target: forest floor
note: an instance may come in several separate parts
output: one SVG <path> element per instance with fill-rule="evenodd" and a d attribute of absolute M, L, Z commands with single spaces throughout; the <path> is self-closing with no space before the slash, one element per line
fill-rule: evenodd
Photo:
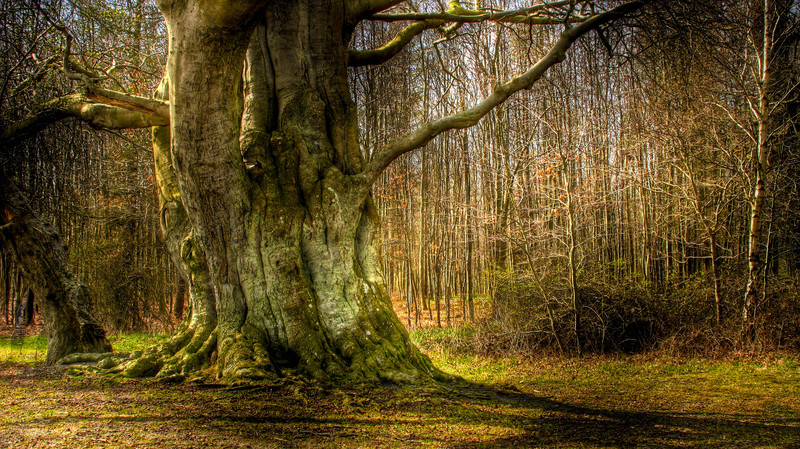
<path fill-rule="evenodd" d="M 463 377 L 465 382 L 443 388 L 326 388 L 311 384 L 292 388 L 252 387 L 239 389 L 217 385 L 171 385 L 149 380 L 125 380 L 80 370 L 42 367 L 44 337 L 0 338 L 0 448 L 56 448 L 125 447 L 148 448 L 327 448 L 417 447 L 668 448 L 800 448 L 800 357 L 773 355 L 756 358 L 721 360 L 671 359 L 642 356 L 573 359 L 504 357 L 492 358 L 450 353 L 426 342 L 432 333 L 414 335 L 440 368 Z M 141 335 L 114 337 L 118 350 L 129 350 L 158 341 L 160 337 Z"/>

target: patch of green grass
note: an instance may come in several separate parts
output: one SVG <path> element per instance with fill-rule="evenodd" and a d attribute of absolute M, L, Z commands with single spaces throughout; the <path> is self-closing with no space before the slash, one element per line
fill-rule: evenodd
<path fill-rule="evenodd" d="M 36 336 L 16 338 L 0 338 L 0 361 L 30 366 L 43 363 L 45 359 L 47 348 L 47 341 L 45 336 Z"/>
<path fill-rule="evenodd" d="M 528 394 L 541 395 L 566 403 L 626 413 L 671 411 L 709 417 L 726 416 L 736 421 L 759 421 L 765 419 L 787 420 L 800 427 L 800 407 L 796 401 L 800 394 L 800 370 L 797 355 L 774 356 L 761 360 L 670 359 L 642 356 L 571 359 L 551 357 L 533 358 L 503 357 L 485 357 L 474 355 L 453 355 L 437 350 L 425 350 L 436 365 L 447 372 L 459 375 L 472 382 L 511 388 Z"/>
<path fill-rule="evenodd" d="M 410 337 L 413 342 L 420 347 L 433 351 L 451 354 L 468 354 L 472 352 L 472 344 L 476 330 L 471 326 L 465 325 L 461 326 L 448 328 L 429 328 L 417 329 L 410 331 Z"/>
<path fill-rule="evenodd" d="M 47 350 L 47 338 L 43 335 L 17 338 L 0 338 L 0 362 L 31 366 L 43 364 Z M 109 337 L 115 352 L 132 352 L 145 349 L 161 342 L 169 337 L 165 335 L 154 335 L 143 333 L 134 333 L 117 335 Z"/>
<path fill-rule="evenodd" d="M 161 343 L 169 337 L 168 335 L 140 333 L 132 333 L 130 334 L 123 334 L 111 336 L 109 338 L 113 348 L 114 352 L 133 352 L 146 349 L 151 346 Z"/>

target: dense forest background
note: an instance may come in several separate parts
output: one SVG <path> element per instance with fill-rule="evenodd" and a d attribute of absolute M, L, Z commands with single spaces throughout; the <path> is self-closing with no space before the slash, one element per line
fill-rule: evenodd
<path fill-rule="evenodd" d="M 448 343 L 488 353 L 537 350 L 564 354 L 651 350 L 715 355 L 733 351 L 800 349 L 800 110 L 800 3 L 788 0 L 690 1 L 661 2 L 623 27 L 610 27 L 580 40 L 534 89 L 515 96 L 471 129 L 451 132 L 389 166 L 374 192 L 383 219 L 383 269 L 398 310 L 407 326 L 459 327 Z M 3 169 L 26 189 L 34 209 L 56 226 L 69 244 L 71 262 L 95 295 L 97 316 L 110 330 L 170 330 L 182 317 L 187 289 L 168 259 L 161 237 L 148 131 L 99 132 L 77 122 L 64 121 L 17 145 L 3 144 Z M 65 39 L 50 19 L 60 17 L 74 37 L 73 58 L 110 75 L 120 89 L 147 97 L 159 84 L 166 57 L 165 31 L 159 11 L 152 0 L 70 0 L 45 2 L 0 0 L 0 130 L 23 118 L 40 104 L 75 87 L 56 69 Z M 364 153 L 426 121 L 474 103 L 539 58 L 557 37 L 561 28 L 467 24 L 445 39 L 433 31 L 382 66 L 351 69 L 353 95 L 359 110 Z M 22 325 L 33 316 L 28 285 L 9 253 L 0 255 L 0 323 Z M 374 48 L 391 39 L 404 25 L 372 22 L 358 29 L 352 41 L 357 48 Z M 518 1 L 486 0 L 482 7 L 504 9 Z M 438 8 L 434 1 L 416 6 Z"/>

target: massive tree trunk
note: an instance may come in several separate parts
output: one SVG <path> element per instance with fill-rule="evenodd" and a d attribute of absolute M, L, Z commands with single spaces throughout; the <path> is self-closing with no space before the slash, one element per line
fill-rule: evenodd
<path fill-rule="evenodd" d="M 405 382 L 442 377 L 428 359 L 417 350 L 392 310 L 376 258 L 377 214 L 369 194 L 369 184 L 360 173 L 363 163 L 357 140 L 355 110 L 347 85 L 347 41 L 343 1 L 272 1 L 265 11 L 256 14 L 244 7 L 216 6 L 211 2 L 187 7 L 180 2 L 161 2 L 170 34 L 170 53 L 167 71 L 171 126 L 153 133 L 165 239 L 189 282 L 191 310 L 180 332 L 166 344 L 123 366 L 127 374 L 185 375 L 199 364 L 216 360 L 217 375 L 227 379 L 266 378 L 294 370 L 315 378 Z"/>
<path fill-rule="evenodd" d="M 102 328 L 92 316 L 92 300 L 88 290 L 72 272 L 67 262 L 68 254 L 66 246 L 53 226 L 38 217 L 29 207 L 27 196 L 0 170 L 0 243 L 12 253 L 23 270 L 26 280 L 37 299 L 48 338 L 46 364 L 53 364 L 63 357 L 73 353 L 91 352 L 100 353 L 111 351 L 111 347 Z"/>

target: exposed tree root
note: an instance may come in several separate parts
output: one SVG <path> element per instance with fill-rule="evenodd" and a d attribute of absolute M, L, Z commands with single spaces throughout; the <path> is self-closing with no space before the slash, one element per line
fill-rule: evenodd
<path fill-rule="evenodd" d="M 136 378 L 143 377 L 153 377 L 164 380 L 181 381 L 193 374 L 199 374 L 202 369 L 212 364 L 215 357 L 214 353 L 216 349 L 216 330 L 213 326 L 207 325 L 188 326 L 184 324 L 175 334 L 166 341 L 141 351 L 130 353 L 84 353 L 72 354 L 59 360 L 58 364 L 65 365 L 80 364 L 91 365 L 111 373 L 118 373 L 126 377 Z"/>
<path fill-rule="evenodd" d="M 181 382 L 189 380 L 222 381 L 229 385 L 267 384 L 277 386 L 322 382 L 327 383 L 366 384 L 388 383 L 402 385 L 419 385 L 451 381 L 456 378 L 439 371 L 417 348 L 410 344 L 401 349 L 386 341 L 362 341 L 350 348 L 348 361 L 336 352 L 327 352 L 323 361 L 318 358 L 277 364 L 270 357 L 267 348 L 244 333 L 239 333 L 221 345 L 226 355 L 223 363 L 217 360 L 217 328 L 209 326 L 183 326 L 166 341 L 141 351 L 130 353 L 82 353 L 72 354 L 57 361 L 61 365 L 87 365 L 108 372 L 132 378 L 151 377 L 168 382 Z"/>

